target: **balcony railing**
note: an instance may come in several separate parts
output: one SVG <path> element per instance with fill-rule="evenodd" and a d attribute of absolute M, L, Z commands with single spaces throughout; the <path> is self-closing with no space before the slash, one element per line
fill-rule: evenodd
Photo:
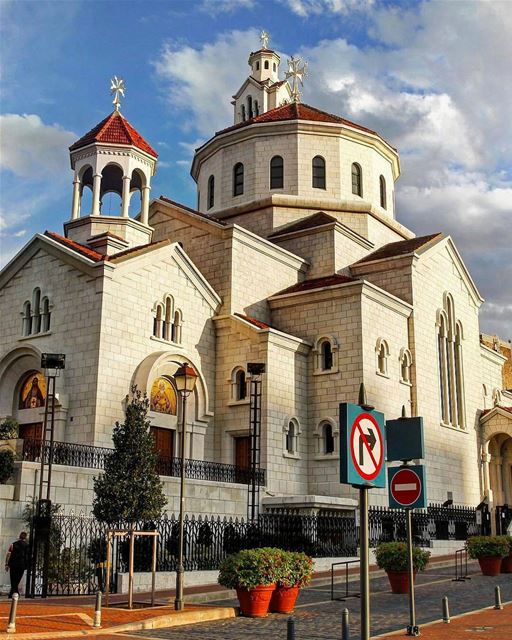
<path fill-rule="evenodd" d="M 53 448 L 53 464 L 96 469 L 104 469 L 106 460 L 112 453 L 112 448 L 97 447 L 89 445 L 54 441 Z M 241 468 L 233 465 L 201 460 L 185 459 L 185 477 L 190 479 L 214 481 L 219 482 L 248 484 L 252 477 L 250 469 Z M 22 461 L 41 462 L 42 455 L 46 464 L 49 460 L 50 442 L 27 438 L 23 440 Z M 181 458 L 169 458 L 159 457 L 157 461 L 157 470 L 160 475 L 178 477 L 181 473 Z M 265 470 L 260 468 L 257 472 L 257 481 L 260 486 L 265 485 Z"/>

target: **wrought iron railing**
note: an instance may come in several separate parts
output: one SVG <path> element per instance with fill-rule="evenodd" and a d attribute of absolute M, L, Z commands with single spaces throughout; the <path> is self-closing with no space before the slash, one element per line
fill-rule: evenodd
<path fill-rule="evenodd" d="M 96 469 L 104 469 L 106 459 L 112 454 L 112 448 L 97 447 L 89 445 L 63 442 L 53 442 L 53 464 Z M 233 465 L 209 461 L 186 459 L 185 464 L 185 476 L 190 479 L 205 480 L 219 482 L 248 484 L 251 478 L 251 470 Z M 49 460 L 50 442 L 37 439 L 24 439 L 22 457 L 23 461 L 31 461 L 40 462 L 43 455 L 46 464 Z M 157 472 L 163 476 L 181 476 L 181 459 L 159 457 L 157 461 Z M 256 476 L 259 485 L 265 485 L 265 469 L 259 469 Z"/>

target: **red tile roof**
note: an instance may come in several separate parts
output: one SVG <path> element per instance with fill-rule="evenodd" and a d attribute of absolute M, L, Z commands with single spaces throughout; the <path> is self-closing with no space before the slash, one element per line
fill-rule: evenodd
<path fill-rule="evenodd" d="M 376 260 L 403 256 L 412 253 L 429 243 L 435 239 L 441 239 L 443 236 L 442 232 L 430 235 L 417 237 L 410 239 L 386 244 L 375 251 L 369 254 L 352 265 L 353 266 Z"/>
<path fill-rule="evenodd" d="M 45 235 L 70 248 L 84 256 L 97 262 L 108 259 L 107 256 L 100 253 L 74 241 L 70 239 L 60 235 L 54 232 L 49 231 L 45 231 Z"/>
<path fill-rule="evenodd" d="M 512 414 L 512 407 L 506 407 L 498 405 L 490 409 L 485 409 L 487 410 L 482 411 L 481 417 L 489 413 L 495 409 L 499 409 L 498 408 L 508 412 Z"/>
<path fill-rule="evenodd" d="M 86 146 L 95 142 L 99 142 L 135 146 L 155 158 L 159 157 L 157 153 L 119 112 L 115 111 L 102 121 L 68 148 L 72 151 Z"/>
<path fill-rule="evenodd" d="M 379 135 L 375 131 L 333 114 L 328 113 L 311 106 L 301 103 L 290 103 L 265 112 L 265 113 L 217 132 L 216 135 L 228 132 L 248 125 L 269 122 L 273 122 L 293 120 L 305 120 L 310 121 L 341 124 L 355 128 L 375 135 Z"/>
<path fill-rule="evenodd" d="M 337 221 L 336 218 L 323 212 L 318 212 L 300 220 L 294 223 L 292 223 L 274 232 L 267 237 L 270 238 L 277 237 L 279 236 L 297 231 L 305 230 L 332 223 Z"/>
<path fill-rule="evenodd" d="M 271 328 L 270 325 L 267 324 L 255 318 L 238 313 L 235 313 L 234 315 L 245 320 L 250 323 L 257 327 L 262 329 L 266 329 Z"/>
<path fill-rule="evenodd" d="M 296 293 L 321 288 L 334 286 L 351 282 L 355 282 L 358 280 L 352 277 L 339 274 L 334 274 L 332 275 L 303 281 L 278 292 L 273 295 L 282 295 L 292 293 Z"/>
<path fill-rule="evenodd" d="M 191 208 L 162 195 L 160 195 L 159 199 L 165 202 L 178 207 L 196 215 L 206 219 L 214 222 L 223 226 L 226 226 L 226 223 L 219 219 L 214 217 L 213 215 L 208 215 Z"/>

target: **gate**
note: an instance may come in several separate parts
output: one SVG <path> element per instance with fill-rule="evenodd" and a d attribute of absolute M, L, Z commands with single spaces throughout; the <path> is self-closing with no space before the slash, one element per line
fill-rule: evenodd
<path fill-rule="evenodd" d="M 504 535 L 507 533 L 507 529 L 509 525 L 512 521 L 512 509 L 507 504 L 496 507 L 496 531 L 497 535 Z"/>

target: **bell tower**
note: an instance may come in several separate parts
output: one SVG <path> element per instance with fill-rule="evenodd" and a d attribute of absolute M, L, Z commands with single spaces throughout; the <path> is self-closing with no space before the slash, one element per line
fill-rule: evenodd
<path fill-rule="evenodd" d="M 150 186 L 151 180 L 156 171 L 157 154 L 120 112 L 120 96 L 124 96 L 125 82 L 115 76 L 111 84 L 111 92 L 114 96 L 114 111 L 70 147 L 71 168 L 74 172 L 71 218 L 64 226 L 66 236 L 107 255 L 135 246 L 148 243 L 151 239 L 152 231 L 148 224 Z M 107 214 L 103 209 L 104 198 L 110 193 L 115 194 L 122 200 L 118 215 Z M 140 212 L 133 218 L 129 214 L 131 200 L 140 197 Z M 88 188 L 92 193 L 90 211 L 84 211 L 84 193 Z"/>

